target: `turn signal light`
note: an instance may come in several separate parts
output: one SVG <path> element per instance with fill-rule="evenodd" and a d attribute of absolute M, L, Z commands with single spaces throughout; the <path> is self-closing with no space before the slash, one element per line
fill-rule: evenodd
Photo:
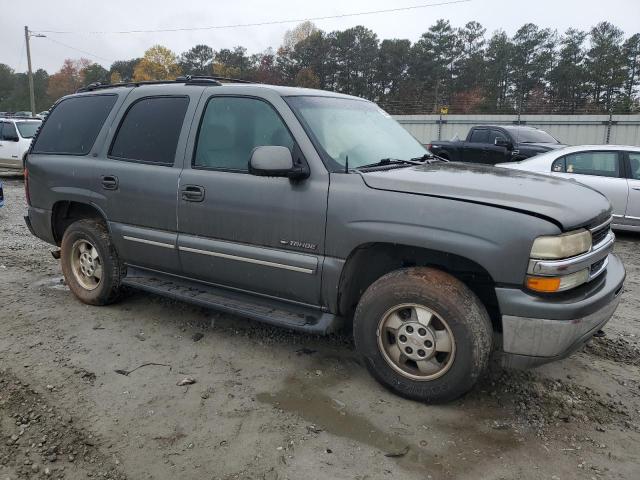
<path fill-rule="evenodd" d="M 539 292 L 549 293 L 558 291 L 560 287 L 561 279 L 558 277 L 540 277 L 528 276 L 526 283 L 527 287 L 531 290 Z"/>

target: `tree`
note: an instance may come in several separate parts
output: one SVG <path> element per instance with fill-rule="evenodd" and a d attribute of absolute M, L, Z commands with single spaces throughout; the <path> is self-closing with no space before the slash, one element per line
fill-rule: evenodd
<path fill-rule="evenodd" d="M 213 71 L 215 75 L 226 77 L 244 79 L 251 72 L 251 60 L 246 56 L 247 51 L 245 47 L 237 46 L 233 50 L 227 49 L 222 49 L 215 54 L 215 59 L 213 65 Z"/>
<path fill-rule="evenodd" d="M 520 112 L 525 110 L 527 101 L 532 91 L 536 90 L 539 98 L 540 91 L 544 90 L 545 80 L 553 64 L 556 37 L 555 33 L 549 29 L 541 29 L 532 23 L 528 23 L 521 27 L 513 37 L 512 62 L 514 85 L 513 95 L 516 107 Z"/>
<path fill-rule="evenodd" d="M 631 110 L 633 107 L 636 90 L 640 84 L 640 33 L 637 33 L 626 40 L 623 46 L 623 53 L 625 58 L 627 75 L 626 74 L 625 89 L 625 101 L 627 104 L 627 110 Z"/>
<path fill-rule="evenodd" d="M 362 26 L 358 26 L 334 33 L 331 37 L 331 54 L 336 67 L 336 83 L 335 87 L 338 91 L 367 98 L 373 98 L 373 90 L 375 75 L 375 67 L 378 50 L 378 38 L 374 32 Z"/>
<path fill-rule="evenodd" d="M 479 22 L 472 21 L 467 23 L 464 27 L 457 30 L 458 42 L 460 51 L 460 55 L 455 64 L 455 91 L 465 94 L 469 93 L 469 98 L 476 98 L 478 90 L 486 73 L 485 50 L 485 46 L 486 42 L 484 38 L 486 31 Z M 477 92 L 472 96 L 471 91 Z"/>
<path fill-rule="evenodd" d="M 146 51 L 143 58 L 136 66 L 134 70 L 133 80 L 138 81 L 161 80 L 173 80 L 181 74 L 181 70 L 178 64 L 176 55 L 169 49 L 160 45 L 155 45 Z"/>
<path fill-rule="evenodd" d="M 110 78 L 109 72 L 105 68 L 98 64 L 93 63 L 82 69 L 81 74 L 83 83 L 87 85 L 98 82 L 104 84 L 109 82 Z"/>
<path fill-rule="evenodd" d="M 587 33 L 570 27 L 560 41 L 560 49 L 556 64 L 549 73 L 550 91 L 556 110 L 565 113 L 574 113 L 585 104 L 587 92 L 585 86 L 586 75 L 584 43 Z"/>
<path fill-rule="evenodd" d="M 140 58 L 136 58 L 129 60 L 122 60 L 114 62 L 111 66 L 109 71 L 110 73 L 111 83 L 127 82 L 132 80 L 133 78 L 135 68 L 142 59 Z"/>
<path fill-rule="evenodd" d="M 13 91 L 15 86 L 15 73 L 13 69 L 9 66 L 5 64 L 0 64 L 0 105 L 2 105 L 2 110 L 6 109 L 5 105 Z"/>
<path fill-rule="evenodd" d="M 484 110 L 492 112 L 501 112 L 511 110 L 511 106 L 508 102 L 508 96 L 512 83 L 512 70 L 511 65 L 514 46 L 508 36 L 504 31 L 499 31 L 494 33 L 489 42 L 486 52 L 486 82 L 484 86 L 485 95 Z"/>
<path fill-rule="evenodd" d="M 380 44 L 377 57 L 375 73 L 375 83 L 377 87 L 377 99 L 382 100 L 399 99 L 401 86 L 407 79 L 411 47 L 410 41 L 402 39 L 393 39 L 391 40 L 383 40 Z"/>
<path fill-rule="evenodd" d="M 447 20 L 440 19 L 415 43 L 412 49 L 412 55 L 410 71 L 416 82 L 421 87 L 422 93 L 431 97 L 434 113 L 440 104 L 447 103 L 453 89 L 452 80 L 455 60 L 459 50 L 459 43 L 455 32 Z"/>
<path fill-rule="evenodd" d="M 54 101 L 63 96 L 74 92 L 79 88 L 84 86 L 82 71 L 91 64 L 90 60 L 83 58 L 78 60 L 66 59 L 58 72 L 49 77 L 47 93 L 50 98 Z"/>
<path fill-rule="evenodd" d="M 314 33 L 320 31 L 313 22 L 309 21 L 304 21 L 297 26 L 291 30 L 287 30 L 284 36 L 282 47 L 286 49 L 293 50 L 296 45 L 300 42 L 307 38 Z"/>
<path fill-rule="evenodd" d="M 621 46 L 623 36 L 623 32 L 609 22 L 599 22 L 590 32 L 591 47 L 587 54 L 587 70 L 589 74 L 588 80 L 592 91 L 592 99 L 595 104 L 603 107 L 607 111 L 612 110 L 616 98 L 623 88 L 626 79 L 625 64 Z"/>
<path fill-rule="evenodd" d="M 200 44 L 193 47 L 181 55 L 179 60 L 179 64 L 184 74 L 193 75 L 210 75 L 212 72 L 212 65 L 214 57 L 214 52 L 212 48 L 206 45 Z"/>

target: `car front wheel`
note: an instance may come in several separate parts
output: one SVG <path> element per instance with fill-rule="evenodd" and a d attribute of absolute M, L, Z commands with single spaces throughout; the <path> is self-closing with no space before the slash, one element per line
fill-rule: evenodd
<path fill-rule="evenodd" d="M 451 275 L 433 268 L 415 267 L 392 272 L 380 278 L 369 287 L 360 299 L 354 319 L 354 334 L 356 346 L 370 372 L 378 381 L 398 394 L 413 399 L 432 403 L 450 401 L 469 391 L 487 367 L 492 346 L 492 326 L 485 307 L 468 287 Z"/>

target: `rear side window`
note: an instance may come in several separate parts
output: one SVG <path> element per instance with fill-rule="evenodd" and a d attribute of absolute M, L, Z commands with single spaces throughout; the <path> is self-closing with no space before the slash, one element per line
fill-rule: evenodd
<path fill-rule="evenodd" d="M 51 112 L 37 137 L 33 147 L 32 153 L 85 155 L 89 153 L 105 120 L 111 111 L 117 99 L 117 95 L 85 95 L 62 100 Z"/>
<path fill-rule="evenodd" d="M 188 97 L 148 97 L 137 101 L 128 110 L 120 125 L 110 151 L 110 156 L 121 159 L 168 165 L 173 165 L 178 141 L 189 101 Z"/>
<path fill-rule="evenodd" d="M 628 156 L 629 156 L 630 165 L 631 173 L 631 178 L 638 180 L 640 180 L 640 153 L 635 153 L 629 152 Z"/>
<path fill-rule="evenodd" d="M 489 130 L 485 129 L 475 129 L 472 133 L 469 141 L 472 143 L 489 143 Z"/>
<path fill-rule="evenodd" d="M 561 157 L 553 162 L 551 169 L 552 172 L 565 172 L 565 157 Z"/>
<path fill-rule="evenodd" d="M 17 139 L 17 134 L 16 129 L 13 123 L 6 122 L 5 124 L 4 122 L 4 126 L 2 129 L 2 140 L 11 141 L 15 141 L 16 137 Z"/>

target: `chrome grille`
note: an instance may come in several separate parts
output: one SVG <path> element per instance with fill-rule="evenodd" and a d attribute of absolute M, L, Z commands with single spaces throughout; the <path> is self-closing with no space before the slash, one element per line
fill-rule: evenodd
<path fill-rule="evenodd" d="M 607 236 L 611 230 L 611 220 L 610 220 L 604 224 L 597 227 L 591 230 L 592 238 L 592 245 L 595 246 L 602 242 Z"/>

